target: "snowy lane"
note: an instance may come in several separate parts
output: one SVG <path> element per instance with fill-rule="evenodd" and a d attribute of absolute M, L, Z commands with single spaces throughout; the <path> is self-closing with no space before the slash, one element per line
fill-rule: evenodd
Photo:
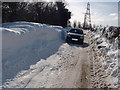
<path fill-rule="evenodd" d="M 86 78 L 89 72 L 89 71 L 87 68 L 88 67 L 89 69 L 89 57 L 87 52 L 89 47 L 85 47 L 86 45 L 85 43 L 84 45 L 70 44 L 64 43 L 64 44 L 60 46 L 60 47 L 56 53 L 49 57 L 45 60 L 42 60 L 38 62 L 34 65 L 29 68 L 31 69 L 22 72 L 18 74 L 16 78 L 15 78 L 6 85 L 6 87 L 15 88 L 17 87 L 22 88 L 71 88 L 86 87 L 86 80 L 88 83 L 88 80 Z M 87 67 L 85 67 L 86 69 L 83 68 L 84 65 L 87 65 Z M 86 40 L 85 42 L 87 43 Z M 86 70 L 88 71 L 83 71 Z"/>

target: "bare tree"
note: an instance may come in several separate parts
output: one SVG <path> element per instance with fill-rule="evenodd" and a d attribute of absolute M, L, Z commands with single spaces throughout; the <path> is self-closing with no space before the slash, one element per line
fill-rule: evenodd
<path fill-rule="evenodd" d="M 83 27 L 81 26 L 81 22 L 78 22 L 78 28 L 79 28 Z"/>
<path fill-rule="evenodd" d="M 73 27 L 76 28 L 77 26 L 77 21 L 74 21 L 73 23 Z"/>
<path fill-rule="evenodd" d="M 72 27 L 71 24 L 70 20 L 69 22 L 68 20 L 67 27 Z"/>

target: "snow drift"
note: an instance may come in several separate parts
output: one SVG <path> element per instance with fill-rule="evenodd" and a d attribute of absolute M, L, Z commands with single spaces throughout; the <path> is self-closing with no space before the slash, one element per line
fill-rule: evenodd
<path fill-rule="evenodd" d="M 2 79 L 3 77 L 3 83 L 8 79 L 15 77 L 17 73 L 21 71 L 21 70 L 25 70 L 29 69 L 30 65 L 32 65 L 36 63 L 42 59 L 45 59 L 56 52 L 57 52 L 58 49 L 63 42 L 62 39 L 65 38 L 61 35 L 64 33 L 62 29 L 62 27 L 53 26 L 42 24 L 26 22 L 16 22 L 12 23 L 3 23 L 2 28 L 1 26 L 2 34 L 2 54 L 2 62 L 3 74 Z"/>
<path fill-rule="evenodd" d="M 101 62 L 103 71 L 105 71 L 106 75 L 103 75 L 107 77 L 105 79 L 104 77 L 107 86 L 109 87 L 107 88 L 117 88 L 118 84 L 119 84 L 118 79 L 119 74 L 120 74 L 118 61 L 119 59 L 119 55 L 118 50 L 119 52 L 118 45 L 120 43 L 119 38 L 119 30 L 120 32 L 119 28 L 112 26 L 111 27 L 103 28 L 98 28 L 93 32 L 91 32 L 91 40 L 92 44 L 96 49 L 98 53 L 99 57 L 100 58 L 101 58 L 99 62 Z M 99 65 L 96 65 L 97 68 L 99 68 Z"/>

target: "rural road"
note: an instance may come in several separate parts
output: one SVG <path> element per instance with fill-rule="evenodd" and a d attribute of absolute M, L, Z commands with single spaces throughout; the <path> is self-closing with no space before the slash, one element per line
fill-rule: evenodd
<path fill-rule="evenodd" d="M 89 88 L 90 86 L 90 59 L 91 55 L 89 43 L 89 40 L 87 36 L 85 36 L 85 40 L 83 45 L 73 44 L 68 44 L 66 43 L 61 46 L 58 52 L 54 55 L 49 58 L 53 58 L 55 61 L 56 59 L 56 63 L 52 63 L 53 67 L 52 65 L 51 69 L 49 68 L 44 69 L 42 72 L 33 77 L 29 83 L 24 87 L 27 88 L 42 88 L 40 87 L 49 88 Z M 52 59 L 48 60 L 50 61 Z M 40 78 L 41 76 L 41 80 Z"/>
<path fill-rule="evenodd" d="M 70 70 L 71 71 L 66 72 L 66 76 L 64 77 L 65 79 L 64 78 L 64 83 L 62 87 L 65 88 L 89 88 L 90 86 L 90 70 L 91 72 L 90 67 L 91 66 L 90 63 L 91 65 L 90 60 L 91 56 L 89 55 L 91 55 L 90 48 L 89 44 L 90 44 L 89 40 L 87 36 L 85 36 L 85 40 L 83 45 L 71 44 L 70 43 L 68 48 L 70 47 L 73 53 L 74 53 L 72 58 L 69 60 L 73 62 L 77 61 L 76 62 L 75 66 Z M 76 57 L 78 58 L 75 58 Z"/>

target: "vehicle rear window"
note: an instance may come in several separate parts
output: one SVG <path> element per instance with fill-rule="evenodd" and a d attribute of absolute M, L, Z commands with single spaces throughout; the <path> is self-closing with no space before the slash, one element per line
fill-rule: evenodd
<path fill-rule="evenodd" d="M 83 34 L 83 31 L 78 29 L 72 29 L 68 32 L 74 33 L 81 34 Z"/>

